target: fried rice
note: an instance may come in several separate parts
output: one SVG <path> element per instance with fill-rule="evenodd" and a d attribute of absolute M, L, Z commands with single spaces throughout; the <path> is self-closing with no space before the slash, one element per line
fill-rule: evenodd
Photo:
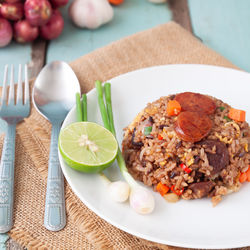
<path fill-rule="evenodd" d="M 183 140 L 176 131 L 175 126 L 179 115 L 169 116 L 166 111 L 167 107 L 169 101 L 174 99 L 176 95 L 161 97 L 161 98 L 147 105 L 137 116 L 131 124 L 124 129 L 124 138 L 122 144 L 123 154 L 129 171 L 135 178 L 148 186 L 152 186 L 156 192 L 159 182 L 166 187 L 168 194 L 174 194 L 186 200 L 195 199 L 206 197 L 211 197 L 214 206 L 226 195 L 239 190 L 241 186 L 240 175 L 248 170 L 250 162 L 249 145 L 250 147 L 250 127 L 246 121 L 239 122 L 229 119 L 228 114 L 231 107 L 222 101 L 207 95 L 215 104 L 215 109 L 213 113 L 208 115 L 212 122 L 212 126 L 208 134 L 199 141 L 192 142 Z M 150 131 L 145 130 L 146 127 L 150 127 Z M 164 195 L 167 201 L 167 196 Z"/>

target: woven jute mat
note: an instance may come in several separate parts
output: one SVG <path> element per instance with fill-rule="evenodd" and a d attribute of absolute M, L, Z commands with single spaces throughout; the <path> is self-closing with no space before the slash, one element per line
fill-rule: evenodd
<path fill-rule="evenodd" d="M 173 247 L 154 243 L 135 237 L 116 228 L 100 218 L 87 208 L 72 191 L 69 185 L 65 183 L 66 206 L 67 216 L 67 226 L 59 232 L 50 232 L 43 227 L 43 221 L 48 158 L 49 154 L 50 134 L 51 125 L 32 108 L 30 117 L 17 126 L 15 176 L 14 227 L 9 233 L 10 237 L 28 249 L 134 249 L 177 249 Z M 207 64 L 234 67 L 231 63 L 213 51 L 209 49 L 185 30 L 175 23 L 171 22 L 128 37 L 97 50 L 76 60 L 70 64 L 78 77 L 82 88 L 82 92 L 87 92 L 93 88 L 95 79 L 104 81 L 124 73 L 141 68 L 158 65 L 188 63 Z"/>

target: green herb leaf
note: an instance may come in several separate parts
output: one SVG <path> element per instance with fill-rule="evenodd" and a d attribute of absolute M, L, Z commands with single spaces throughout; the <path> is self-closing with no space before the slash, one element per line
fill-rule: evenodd
<path fill-rule="evenodd" d="M 222 106 L 221 106 L 218 108 L 222 111 L 226 108 Z"/>
<path fill-rule="evenodd" d="M 229 122 L 233 120 L 228 117 L 229 116 L 224 116 L 223 119 L 227 120 Z"/>
<path fill-rule="evenodd" d="M 152 126 L 147 126 L 149 127 L 145 127 L 144 130 L 144 135 L 149 135 L 152 131 Z"/>

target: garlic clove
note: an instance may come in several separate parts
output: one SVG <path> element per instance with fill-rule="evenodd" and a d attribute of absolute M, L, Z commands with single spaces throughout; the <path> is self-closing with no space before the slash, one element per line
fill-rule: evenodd
<path fill-rule="evenodd" d="M 171 203 L 176 203 L 179 199 L 180 197 L 174 193 L 169 193 L 167 194 L 166 194 L 163 196 L 165 200 Z"/>
<path fill-rule="evenodd" d="M 113 19 L 114 13 L 112 6 L 111 6 L 107 0 L 74 0 L 71 4 L 69 8 L 69 15 L 75 25 L 82 28 L 95 29 L 106 23 L 107 23 Z"/>

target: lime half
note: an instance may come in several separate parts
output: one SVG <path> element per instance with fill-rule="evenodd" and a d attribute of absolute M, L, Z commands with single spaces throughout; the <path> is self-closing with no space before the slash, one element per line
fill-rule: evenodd
<path fill-rule="evenodd" d="M 103 127 L 95 123 L 91 122 L 77 122 L 69 125 L 62 130 L 61 131 L 59 137 L 59 149 L 62 156 L 66 163 L 71 167 L 79 171 L 90 173 L 98 172 L 110 166 L 115 159 L 117 154 L 118 148 L 117 140 L 111 132 Z"/>

